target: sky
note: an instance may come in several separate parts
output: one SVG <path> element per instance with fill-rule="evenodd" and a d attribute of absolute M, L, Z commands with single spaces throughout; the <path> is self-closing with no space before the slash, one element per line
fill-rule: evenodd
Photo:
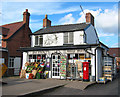
<path fill-rule="evenodd" d="M 85 13 L 90 12 L 92 13 L 95 19 L 95 27 L 97 31 L 98 37 L 99 35 L 99 40 L 109 47 L 118 47 L 118 37 L 120 37 L 120 32 L 118 35 L 118 2 L 72 2 L 74 1 L 68 2 L 61 2 L 61 0 L 57 1 L 59 2 L 53 2 L 56 0 L 52 0 L 52 2 L 47 2 L 49 1 L 43 2 L 39 2 L 35 0 L 33 1 L 35 2 L 29 2 L 26 0 L 26 3 L 25 0 L 22 3 L 21 1 L 23 0 L 17 0 L 20 2 L 16 2 L 13 0 L 11 2 L 9 1 L 3 2 L 1 3 L 2 7 L 0 11 L 0 16 L 2 17 L 2 21 L 0 25 L 16 22 L 24 20 L 23 19 L 23 13 L 27 8 L 30 14 L 30 27 L 33 33 L 43 27 L 43 20 L 45 16 L 45 14 L 47 14 L 49 19 L 50 20 L 52 21 L 52 25 L 57 25 L 72 24 L 85 22 Z M 81 5 L 83 9 L 84 13 L 80 10 L 80 5 Z"/>

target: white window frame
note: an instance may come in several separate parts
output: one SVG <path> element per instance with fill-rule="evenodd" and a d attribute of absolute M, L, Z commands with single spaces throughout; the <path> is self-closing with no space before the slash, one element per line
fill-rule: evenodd
<path fill-rule="evenodd" d="M 68 32 L 64 33 L 63 38 L 63 43 L 65 44 L 73 44 L 74 43 L 74 32 Z M 65 41 L 64 37 L 65 39 L 65 34 L 68 34 L 67 35 L 68 40 L 67 41 L 69 42 L 65 43 L 64 39 Z M 72 33 L 73 34 L 72 37 L 73 39 L 71 43 L 70 41 L 70 33 Z"/>
<path fill-rule="evenodd" d="M 14 57 L 10 57 L 9 60 L 9 68 L 14 68 L 14 60 L 15 58 Z"/>
<path fill-rule="evenodd" d="M 36 36 L 35 35 L 35 46 L 43 46 L 43 35 L 38 35 Z M 40 38 L 42 38 L 42 44 L 40 44 Z M 38 43 L 37 45 L 36 43 L 36 38 L 37 36 L 38 38 L 37 44 Z"/>

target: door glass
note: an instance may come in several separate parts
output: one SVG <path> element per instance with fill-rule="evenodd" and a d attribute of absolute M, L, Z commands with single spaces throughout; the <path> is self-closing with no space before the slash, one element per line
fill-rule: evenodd
<path fill-rule="evenodd" d="M 52 76 L 59 77 L 60 74 L 59 73 L 60 69 L 59 71 L 60 67 L 59 69 L 60 65 L 60 56 L 58 55 L 53 55 L 52 58 L 52 68 L 53 72 L 52 70 L 53 74 Z"/>

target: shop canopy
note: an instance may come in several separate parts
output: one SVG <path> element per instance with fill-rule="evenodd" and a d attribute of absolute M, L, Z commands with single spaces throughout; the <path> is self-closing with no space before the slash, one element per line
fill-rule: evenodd
<path fill-rule="evenodd" d="M 41 51 L 46 50 L 44 51 L 51 50 L 65 50 L 78 49 L 83 49 L 95 47 L 99 45 L 100 44 L 86 44 L 82 45 L 69 45 L 57 46 L 53 46 L 49 47 L 51 46 L 47 47 L 39 47 L 41 46 L 35 47 L 19 47 L 21 48 L 17 51 L 24 51 L 22 52 L 26 51 L 24 52 L 29 51 Z"/>

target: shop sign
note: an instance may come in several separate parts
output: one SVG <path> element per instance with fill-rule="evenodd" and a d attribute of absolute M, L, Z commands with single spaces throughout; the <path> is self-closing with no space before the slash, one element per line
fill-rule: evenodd
<path fill-rule="evenodd" d="M 28 52 L 29 56 L 31 54 L 45 54 L 47 52 L 41 51 L 30 51 Z"/>
<path fill-rule="evenodd" d="M 84 49 L 80 49 L 78 50 L 67 50 L 66 54 L 67 53 L 85 53 L 85 50 Z"/>

